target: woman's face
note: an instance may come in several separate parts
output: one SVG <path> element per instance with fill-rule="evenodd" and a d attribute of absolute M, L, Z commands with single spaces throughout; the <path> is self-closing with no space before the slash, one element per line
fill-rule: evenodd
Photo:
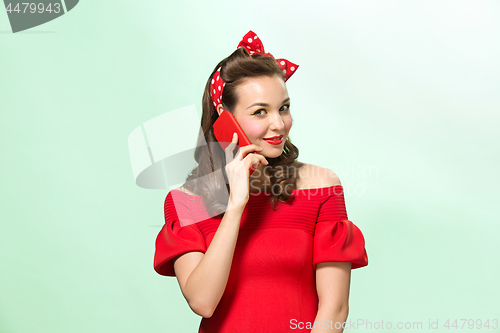
<path fill-rule="evenodd" d="M 290 101 L 284 80 L 280 77 L 276 75 L 271 77 L 267 76 L 255 77 L 245 79 L 237 88 L 239 99 L 233 114 L 250 141 L 254 144 L 263 148 L 260 154 L 272 158 L 280 156 L 292 125 L 292 119 L 290 109 Z M 268 140 L 271 138 L 280 136 L 279 140 Z"/>

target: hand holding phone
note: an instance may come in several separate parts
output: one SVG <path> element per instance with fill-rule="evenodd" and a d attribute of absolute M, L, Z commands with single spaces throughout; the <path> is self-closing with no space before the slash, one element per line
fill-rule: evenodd
<path fill-rule="evenodd" d="M 252 144 L 235 118 L 234 115 L 227 111 L 223 110 L 213 125 L 214 130 L 214 134 L 217 140 L 221 146 L 224 151 L 232 141 L 234 132 L 236 132 L 238 136 L 238 145 L 241 147 L 239 148 Z M 254 171 L 253 165 L 250 169 L 250 176 Z M 254 154 L 258 154 L 255 151 Z M 241 158 L 245 158 L 246 155 Z"/>

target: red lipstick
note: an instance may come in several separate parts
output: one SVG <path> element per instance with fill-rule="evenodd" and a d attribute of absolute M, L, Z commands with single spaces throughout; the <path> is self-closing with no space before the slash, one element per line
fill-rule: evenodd
<path fill-rule="evenodd" d="M 280 136 L 276 136 L 268 138 L 264 138 L 264 141 L 270 144 L 274 145 L 278 145 L 282 143 L 283 139 L 283 135 L 278 135 Z"/>

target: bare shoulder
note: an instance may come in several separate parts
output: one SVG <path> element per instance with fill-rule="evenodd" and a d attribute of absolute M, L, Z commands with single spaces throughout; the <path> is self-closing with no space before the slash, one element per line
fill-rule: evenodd
<path fill-rule="evenodd" d="M 297 188 L 302 189 L 328 187 L 336 185 L 341 185 L 340 180 L 336 173 L 329 169 L 311 164 L 305 163 L 304 162 L 304 166 L 300 168 L 299 173 L 298 185 Z"/>

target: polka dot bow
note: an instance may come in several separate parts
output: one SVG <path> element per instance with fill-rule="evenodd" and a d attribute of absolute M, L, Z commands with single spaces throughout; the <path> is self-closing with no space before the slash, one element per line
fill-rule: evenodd
<path fill-rule="evenodd" d="M 263 44 L 257 35 L 253 31 L 249 31 L 243 38 L 238 45 L 237 48 L 244 47 L 246 48 L 250 55 L 256 54 L 261 54 L 265 56 L 270 56 L 274 58 L 271 53 L 265 53 Z M 221 103 L 222 95 L 225 84 L 224 80 L 220 77 L 220 73 L 221 67 L 219 67 L 213 76 L 211 83 L 211 95 L 214 107 Z M 280 58 L 276 60 L 284 74 L 284 81 L 286 82 L 293 74 L 299 66 L 287 60 L 287 59 Z"/>

